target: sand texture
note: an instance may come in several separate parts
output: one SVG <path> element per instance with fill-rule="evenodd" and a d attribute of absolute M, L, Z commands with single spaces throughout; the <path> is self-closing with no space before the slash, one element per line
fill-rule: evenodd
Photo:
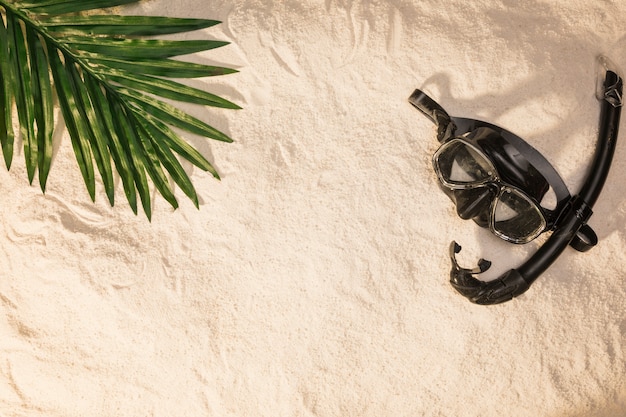
<path fill-rule="evenodd" d="M 46 194 L 28 183 L 21 152 L 10 171 L 0 170 L 0 415 L 8 417 L 132 416 L 171 417 L 400 417 L 404 416 L 465 417 L 610 417 L 626 415 L 626 223 L 626 122 L 621 123 L 622 133 L 610 175 L 589 223 L 601 238 L 597 247 L 583 255 L 570 249 L 519 299 L 495 307 L 475 306 L 457 294 L 449 284 L 448 244 L 454 239 L 463 245 L 460 262 L 470 267 L 480 256 L 494 261 L 490 279 L 520 263 L 541 244 L 512 245 L 457 217 L 452 204 L 438 188 L 430 159 L 437 147 L 434 126 L 406 101 L 415 87 L 424 89 L 453 115 L 485 119 L 518 133 L 550 159 L 575 194 L 591 161 L 598 128 L 599 104 L 595 97 L 596 57 L 604 53 L 626 72 L 626 1 L 570 0 L 387 0 L 151 0 L 119 9 L 123 13 L 219 19 L 224 24 L 190 35 L 231 41 L 229 46 L 187 58 L 236 67 L 240 73 L 190 82 L 242 105 L 239 111 L 182 106 L 234 138 L 232 145 L 185 135 L 219 170 L 221 182 L 186 163 L 201 200 L 199 210 L 177 189 L 181 207 L 174 211 L 159 195 L 153 198 L 153 222 L 131 213 L 118 180 L 115 207 L 110 208 L 100 183 L 95 204 L 86 192 L 66 130 L 60 129 Z"/>

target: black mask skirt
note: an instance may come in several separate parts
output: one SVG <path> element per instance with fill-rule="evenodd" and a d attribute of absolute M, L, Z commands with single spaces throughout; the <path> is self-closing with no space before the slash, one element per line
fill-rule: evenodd
<path fill-rule="evenodd" d="M 530 286 L 556 259 L 568 245 L 582 253 L 597 244 L 597 236 L 586 223 L 607 177 L 615 148 L 622 104 L 622 80 L 605 57 L 599 57 L 600 69 L 597 96 L 601 103 L 600 124 L 596 149 L 591 168 L 579 193 L 573 197 L 558 173 L 539 152 L 522 139 L 508 130 L 480 120 L 452 117 L 436 102 L 420 90 L 415 90 L 408 101 L 436 124 L 440 146 L 433 156 L 433 166 L 441 188 L 455 204 L 457 213 L 462 219 L 470 219 L 506 241 L 519 244 L 530 242 L 544 232 L 552 232 L 545 243 L 522 265 L 505 273 L 493 281 L 481 281 L 474 276 L 487 270 L 492 263 L 481 258 L 476 269 L 467 269 L 459 266 L 455 256 L 462 248 L 454 241 L 449 248 L 452 265 L 450 280 L 453 287 L 472 302 L 479 304 L 496 304 L 504 302 L 524 293 Z"/>

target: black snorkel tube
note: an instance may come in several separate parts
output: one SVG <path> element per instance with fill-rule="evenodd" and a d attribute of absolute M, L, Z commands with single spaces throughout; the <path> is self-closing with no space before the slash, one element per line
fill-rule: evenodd
<path fill-rule="evenodd" d="M 589 229 L 586 223 L 592 214 L 592 208 L 599 196 L 608 174 L 616 146 L 621 110 L 623 103 L 623 81 L 614 69 L 610 67 L 606 59 L 602 56 L 599 60 L 603 70 L 596 97 L 601 101 L 600 122 L 597 146 L 589 172 L 579 193 L 573 197 L 561 213 L 550 237 L 527 261 L 516 269 L 512 269 L 492 281 L 486 282 L 473 277 L 489 269 L 491 262 L 481 259 L 476 269 L 466 269 L 459 266 L 455 258 L 456 253 L 460 253 L 461 247 L 453 241 L 450 248 L 450 255 L 452 262 L 452 269 L 450 273 L 450 282 L 457 291 L 474 303 L 484 305 L 503 303 L 524 293 L 530 286 L 558 257 L 575 239 L 591 239 L 592 241 L 582 242 L 577 249 L 582 250 L 592 247 L 597 241 L 596 235 L 582 232 Z"/>

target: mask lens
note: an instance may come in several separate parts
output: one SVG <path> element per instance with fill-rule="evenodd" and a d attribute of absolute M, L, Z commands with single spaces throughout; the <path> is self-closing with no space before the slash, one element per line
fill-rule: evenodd
<path fill-rule="evenodd" d="M 440 181 L 445 185 L 454 188 L 465 188 L 474 185 L 478 185 L 494 178 L 494 169 L 490 161 L 479 151 L 470 145 L 459 139 L 453 139 L 440 147 L 433 157 L 433 163 Z"/>
<path fill-rule="evenodd" d="M 493 226 L 494 232 L 501 237 L 516 243 L 524 243 L 534 239 L 546 228 L 546 222 L 542 213 L 538 207 L 527 197 L 515 189 L 505 188 L 497 199 L 494 209 Z"/>

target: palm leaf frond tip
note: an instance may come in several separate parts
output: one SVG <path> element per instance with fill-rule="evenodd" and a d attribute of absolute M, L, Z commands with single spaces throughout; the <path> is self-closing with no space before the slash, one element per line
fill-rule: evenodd
<path fill-rule="evenodd" d="M 114 167 L 120 177 L 126 197 L 133 211 L 137 214 L 138 196 L 146 216 L 151 218 L 150 182 L 175 209 L 178 205 L 169 178 L 198 206 L 198 198 L 192 182 L 179 162 L 179 156 L 219 179 L 217 172 L 203 156 L 176 133 L 174 128 L 220 141 L 231 142 L 229 136 L 161 99 L 229 109 L 240 109 L 238 105 L 218 96 L 167 78 L 197 78 L 235 73 L 234 69 L 179 61 L 173 57 L 222 47 L 228 43 L 215 40 L 162 40 L 151 37 L 208 28 L 220 23 L 216 20 L 98 14 L 97 10 L 132 3 L 140 0 L 0 0 L 0 145 L 7 169 L 12 165 L 15 137 L 22 137 L 28 177 L 31 184 L 37 174 L 41 188 L 44 192 L 51 164 L 54 116 L 53 99 L 56 95 L 82 176 L 91 199 L 96 197 L 96 174 L 100 177 L 110 204 L 114 204 Z M 15 108 L 20 132 L 13 132 Z M 92 11 L 87 15 L 76 15 L 82 11 Z"/>

